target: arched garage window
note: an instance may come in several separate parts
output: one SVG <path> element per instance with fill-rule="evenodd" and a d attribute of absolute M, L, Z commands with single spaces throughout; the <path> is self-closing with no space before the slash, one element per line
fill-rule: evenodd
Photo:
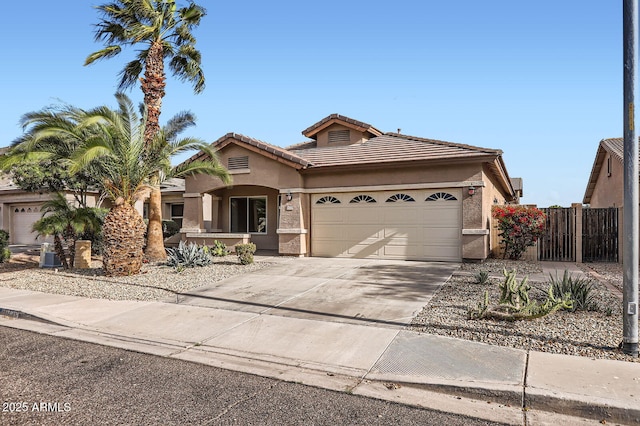
<path fill-rule="evenodd" d="M 425 201 L 436 201 L 441 200 L 452 201 L 456 201 L 457 199 L 456 197 L 451 194 L 443 192 L 437 192 L 427 197 Z"/>
<path fill-rule="evenodd" d="M 332 196 L 324 196 L 316 201 L 316 204 L 340 204 L 341 202 L 336 198 Z"/>
<path fill-rule="evenodd" d="M 350 200 L 350 203 L 376 203 L 376 200 L 372 197 L 368 195 L 357 195 Z"/>
<path fill-rule="evenodd" d="M 391 196 L 385 201 L 388 202 L 396 202 L 400 201 L 405 202 L 415 202 L 414 198 L 406 194 L 400 193 Z"/>

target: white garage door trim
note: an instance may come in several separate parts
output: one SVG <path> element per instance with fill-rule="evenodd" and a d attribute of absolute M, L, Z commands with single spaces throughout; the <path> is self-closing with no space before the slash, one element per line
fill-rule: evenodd
<path fill-rule="evenodd" d="M 447 188 L 430 190 L 388 191 L 318 194 L 312 196 L 311 233 L 311 248 L 313 256 L 422 260 L 461 261 L 462 221 L 462 194 L 460 188 Z"/>

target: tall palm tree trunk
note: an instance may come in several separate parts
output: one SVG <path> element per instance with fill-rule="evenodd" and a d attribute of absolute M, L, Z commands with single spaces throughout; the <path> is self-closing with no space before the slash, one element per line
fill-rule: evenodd
<path fill-rule="evenodd" d="M 106 276 L 127 276 L 139 273 L 142 265 L 145 224 L 142 217 L 131 205 L 125 202 L 113 207 L 106 216 L 103 227 L 103 239 L 104 243 L 103 258 L 103 267 Z"/>
<path fill-rule="evenodd" d="M 166 252 L 164 247 L 162 223 L 161 200 L 161 192 L 159 187 L 154 186 L 151 191 L 149 202 L 149 222 L 147 232 L 147 246 L 145 252 L 147 259 L 155 261 L 166 260 Z"/>
<path fill-rule="evenodd" d="M 141 88 L 144 94 L 144 102 L 147 108 L 147 120 L 144 138 L 146 146 L 150 146 L 154 138 L 160 130 L 159 119 L 166 81 L 164 66 L 163 48 L 161 43 L 157 41 L 151 45 L 145 64 L 145 73 L 141 83 Z M 166 253 L 163 240 L 162 225 L 161 196 L 160 188 L 153 186 L 149 201 L 149 221 L 147 231 L 147 245 L 145 251 L 146 257 L 152 261 L 161 261 L 166 260 Z"/>

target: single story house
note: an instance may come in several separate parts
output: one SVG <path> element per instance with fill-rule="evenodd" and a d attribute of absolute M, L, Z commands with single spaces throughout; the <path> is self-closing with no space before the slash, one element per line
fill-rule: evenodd
<path fill-rule="evenodd" d="M 589 204 L 591 208 L 623 207 L 623 193 L 624 177 L 623 170 L 623 147 L 624 143 L 623 138 L 612 138 L 600 140 L 583 199 L 583 204 Z"/>
<path fill-rule="evenodd" d="M 283 255 L 449 261 L 486 259 L 497 242 L 490 239 L 491 205 L 517 202 L 522 188 L 514 189 L 502 157 L 503 151 L 394 133 L 384 133 L 369 124 L 334 113 L 302 131 L 307 141 L 285 149 L 236 133 L 228 133 L 213 143 L 220 160 L 228 169 L 233 179 L 232 185 L 225 185 L 217 178 L 199 175 L 186 179 L 181 234 L 183 239 L 210 244 L 215 240 L 229 242 L 252 241 L 261 250 L 270 250 Z M 201 151 L 186 161 L 204 158 Z"/>

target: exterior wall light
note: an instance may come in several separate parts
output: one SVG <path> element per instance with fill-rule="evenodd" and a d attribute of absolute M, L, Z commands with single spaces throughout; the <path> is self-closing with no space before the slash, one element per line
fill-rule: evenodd
<path fill-rule="evenodd" d="M 292 199 L 292 195 L 291 191 L 287 191 L 289 192 L 286 195 L 287 201 L 291 201 Z"/>
<path fill-rule="evenodd" d="M 474 186 L 470 186 L 468 189 L 468 194 L 469 196 L 473 196 L 475 193 L 475 188 Z"/>

